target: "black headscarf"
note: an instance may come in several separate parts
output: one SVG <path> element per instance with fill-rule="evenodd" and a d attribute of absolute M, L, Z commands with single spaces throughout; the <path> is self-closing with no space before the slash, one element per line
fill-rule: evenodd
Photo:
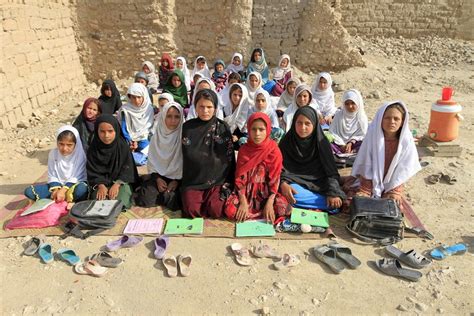
<path fill-rule="evenodd" d="M 331 196 L 338 196 L 345 199 L 345 195 L 338 184 L 339 174 L 332 153 L 329 141 L 327 140 L 319 123 L 316 111 L 307 105 L 298 109 L 295 114 L 293 119 L 291 128 L 279 143 L 279 146 L 283 156 L 283 171 L 281 177 L 281 181 L 285 181 L 289 183 L 296 183 L 306 187 L 307 189 L 325 194 Z M 312 123 L 314 127 L 313 133 L 308 137 L 304 139 L 300 138 L 296 132 L 295 128 L 297 119 L 301 115 L 307 117 Z"/>
<path fill-rule="evenodd" d="M 103 114 L 96 119 L 95 126 L 94 135 L 87 153 L 87 173 L 88 181 L 91 186 L 102 184 L 108 186 L 112 185 L 114 181 L 120 180 L 126 183 L 131 184 L 135 183 L 138 177 L 137 170 L 134 163 L 133 157 L 128 144 L 122 135 L 118 121 L 113 115 Z M 116 134 L 114 141 L 110 144 L 104 144 L 100 139 L 98 134 L 99 130 L 99 125 L 104 122 L 112 125 Z"/>
<path fill-rule="evenodd" d="M 95 120 L 88 120 L 85 113 L 89 105 L 94 102 L 98 105 L 98 115 L 101 115 L 100 101 L 94 98 L 89 98 L 84 101 L 82 112 L 81 112 L 73 123 L 72 125 L 78 130 L 85 153 L 87 153 L 88 148 L 92 138 L 94 132 Z"/>
<path fill-rule="evenodd" d="M 233 148 L 232 135 L 227 125 L 221 120 L 216 117 L 214 112 L 214 116 L 208 121 L 203 121 L 199 117 L 188 121 L 184 123 L 182 133 L 183 167 L 182 190 L 190 189 L 203 190 L 226 183 L 233 183 L 233 179 L 235 170 L 235 157 Z M 218 101 L 217 95 L 214 91 L 207 89 L 202 89 L 196 95 L 195 100 L 196 104 L 198 100 L 205 96 L 210 96 L 215 109 L 217 109 Z"/>
<path fill-rule="evenodd" d="M 101 92 L 101 96 L 98 98 L 101 102 L 100 107 L 101 105 L 102 114 L 114 114 L 122 105 L 121 97 L 119 92 L 113 80 L 108 79 L 102 83 Z M 110 88 L 112 92 L 112 97 L 105 96 L 104 91 L 109 88 Z"/>

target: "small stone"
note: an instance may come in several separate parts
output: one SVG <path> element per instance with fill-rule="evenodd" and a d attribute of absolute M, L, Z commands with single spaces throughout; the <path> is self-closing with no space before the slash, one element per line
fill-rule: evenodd
<path fill-rule="evenodd" d="M 277 289 L 281 289 L 280 290 L 285 288 L 286 286 L 286 284 L 279 282 L 275 282 L 273 283 L 274 287 L 276 287 Z"/>
<path fill-rule="evenodd" d="M 405 306 L 401 304 L 399 305 L 398 305 L 396 309 L 400 311 L 404 311 L 404 312 L 409 310 L 408 307 Z"/>
<path fill-rule="evenodd" d="M 79 101 L 76 105 L 76 107 L 83 107 L 83 104 L 80 102 Z"/>
<path fill-rule="evenodd" d="M 381 97 L 381 96 L 380 92 L 376 90 L 377 91 L 373 91 L 372 94 L 373 98 L 376 99 L 380 99 Z"/>
<path fill-rule="evenodd" d="M 113 300 L 109 298 L 105 298 L 104 300 L 105 304 L 111 307 L 113 307 L 115 304 Z"/>
<path fill-rule="evenodd" d="M 417 308 L 418 310 L 423 312 L 427 310 L 428 308 L 428 306 L 423 303 L 419 302 L 415 303 L 416 310 Z"/>
<path fill-rule="evenodd" d="M 266 302 L 268 300 L 268 296 L 266 295 L 262 295 L 261 294 L 260 299 L 262 302 Z"/>
<path fill-rule="evenodd" d="M 266 315 L 270 315 L 270 308 L 268 307 L 263 307 L 261 310 L 261 315 L 268 316 Z"/>
<path fill-rule="evenodd" d="M 259 304 L 257 300 L 255 299 L 250 299 L 249 302 L 250 303 L 255 306 L 257 306 Z"/>
<path fill-rule="evenodd" d="M 331 292 L 326 292 L 324 299 L 325 301 L 328 300 L 330 293 Z"/>
<path fill-rule="evenodd" d="M 8 172 L 6 171 L 0 171 L 0 176 L 7 176 L 8 174 Z"/>
<path fill-rule="evenodd" d="M 316 298 L 313 298 L 312 301 L 313 304 L 317 306 L 322 302 L 318 299 Z"/>
<path fill-rule="evenodd" d="M 417 303 L 417 300 L 415 298 L 411 297 L 406 297 L 406 300 L 412 303 Z"/>
<path fill-rule="evenodd" d="M 17 124 L 17 128 L 21 128 L 25 129 L 29 127 L 30 126 L 29 122 L 25 121 L 21 120 L 23 121 L 19 121 Z"/>
<path fill-rule="evenodd" d="M 292 292 L 294 292 L 298 289 L 296 287 L 291 285 L 287 285 L 288 289 Z"/>
<path fill-rule="evenodd" d="M 439 307 L 436 311 L 436 312 L 441 314 L 444 313 L 444 309 L 440 308 Z"/>

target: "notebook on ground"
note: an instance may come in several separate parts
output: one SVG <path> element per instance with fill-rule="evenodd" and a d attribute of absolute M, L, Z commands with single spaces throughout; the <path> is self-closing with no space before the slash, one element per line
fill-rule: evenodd
<path fill-rule="evenodd" d="M 123 232 L 125 234 L 154 234 L 152 233 L 160 234 L 162 230 L 163 224 L 163 218 L 157 219 L 132 219 L 128 220 L 127 224 Z"/>
<path fill-rule="evenodd" d="M 21 213 L 21 216 L 23 216 L 31 214 L 42 211 L 48 207 L 50 205 L 54 203 L 54 201 L 50 199 L 39 199 L 31 205 L 31 206 Z"/>
<path fill-rule="evenodd" d="M 299 224 L 308 224 L 312 226 L 324 227 L 325 228 L 329 227 L 329 221 L 328 214 L 324 212 L 318 212 L 310 210 L 295 208 L 293 208 L 291 215 L 291 222 Z"/>
<path fill-rule="evenodd" d="M 203 218 L 185 219 L 179 218 L 181 219 L 168 219 L 166 225 L 164 233 L 169 235 L 178 234 L 203 234 L 204 220 Z"/>
<path fill-rule="evenodd" d="M 241 223 L 236 224 L 236 237 L 246 237 L 269 236 L 275 236 L 275 231 L 273 225 L 264 221 L 258 220 L 260 221 L 248 221 Z"/>

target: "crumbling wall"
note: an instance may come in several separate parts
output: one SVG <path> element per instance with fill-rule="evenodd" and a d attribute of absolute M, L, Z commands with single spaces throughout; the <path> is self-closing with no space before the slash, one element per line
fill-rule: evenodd
<path fill-rule="evenodd" d="M 2 4 L 0 11 L 1 26 L 0 35 L 0 80 L 1 84 L 0 113 L 0 128 L 16 127 L 18 122 L 23 119 L 27 121 L 33 111 L 51 102 L 60 95 L 85 83 L 85 79 L 80 61 L 71 20 L 71 12 L 68 6 L 68 1 L 48 1 L 44 0 L 28 1 L 13 0 Z"/>

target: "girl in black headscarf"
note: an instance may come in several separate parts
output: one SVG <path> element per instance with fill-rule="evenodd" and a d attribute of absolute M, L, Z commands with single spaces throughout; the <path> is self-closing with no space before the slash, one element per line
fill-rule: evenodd
<path fill-rule="evenodd" d="M 73 126 L 78 130 L 81 140 L 85 154 L 86 154 L 94 133 L 95 122 L 97 118 L 101 113 L 100 103 L 98 99 L 94 98 L 87 98 L 83 104 L 83 108 L 81 112 L 73 123 Z"/>
<path fill-rule="evenodd" d="M 341 207 L 345 195 L 339 184 L 339 175 L 337 169 L 331 150 L 330 144 L 324 135 L 319 123 L 317 113 L 314 109 L 309 106 L 298 108 L 293 118 L 291 128 L 281 141 L 279 145 L 283 156 L 283 171 L 281 177 L 281 181 L 280 190 L 290 203 L 297 207 L 309 209 L 334 210 Z"/>
<path fill-rule="evenodd" d="M 102 83 L 101 92 L 101 96 L 98 98 L 101 102 L 100 107 L 101 105 L 102 114 L 114 114 L 122 105 L 121 97 L 119 92 L 113 80 L 106 80 Z"/>
<path fill-rule="evenodd" d="M 87 177 L 90 188 L 92 186 L 91 199 L 104 200 L 104 199 L 121 200 L 127 209 L 131 206 L 132 185 L 137 182 L 138 175 L 129 146 L 121 134 L 121 130 L 117 119 L 111 115 L 105 114 L 98 117 L 95 123 L 94 135 L 87 154 Z"/>
<path fill-rule="evenodd" d="M 227 195 L 231 193 L 229 187 L 232 182 L 235 169 L 235 156 L 233 148 L 232 136 L 228 126 L 215 116 L 218 104 L 218 98 L 215 92 L 209 89 L 199 90 L 195 97 L 196 112 L 198 117 L 185 122 L 183 126 L 182 137 L 183 165 L 183 175 L 181 187 L 184 214 L 190 217 L 207 217 L 218 218 L 223 217 L 223 209 Z"/>

